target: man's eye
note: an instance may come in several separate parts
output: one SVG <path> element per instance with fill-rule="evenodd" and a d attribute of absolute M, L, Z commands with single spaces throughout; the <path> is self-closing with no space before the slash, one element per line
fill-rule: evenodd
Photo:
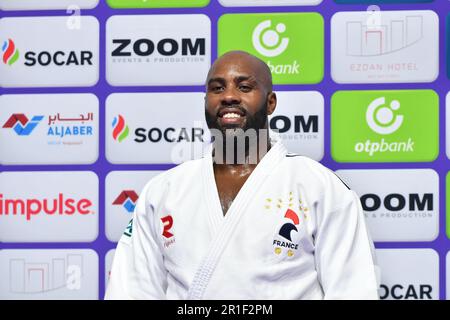
<path fill-rule="evenodd" d="M 223 87 L 221 86 L 215 86 L 210 89 L 214 92 L 219 92 L 223 91 Z"/>
<path fill-rule="evenodd" d="M 251 90 L 252 88 L 251 86 L 245 85 L 240 85 L 239 88 L 241 91 L 247 92 Z"/>

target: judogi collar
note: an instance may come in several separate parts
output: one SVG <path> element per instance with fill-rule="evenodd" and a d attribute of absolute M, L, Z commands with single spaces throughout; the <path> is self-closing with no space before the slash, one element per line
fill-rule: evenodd
<path fill-rule="evenodd" d="M 246 181 L 234 200 L 225 216 L 224 217 L 214 177 L 212 152 L 208 152 L 203 159 L 202 184 L 209 213 L 208 220 L 212 234 L 212 241 L 209 247 L 208 252 L 200 265 L 197 269 L 188 293 L 188 299 L 202 299 L 204 293 L 215 269 L 234 231 L 238 225 L 240 218 L 245 214 L 247 206 L 254 197 L 255 194 L 276 166 L 285 158 L 287 151 L 281 140 L 275 138 L 271 148 L 261 160 Z"/>

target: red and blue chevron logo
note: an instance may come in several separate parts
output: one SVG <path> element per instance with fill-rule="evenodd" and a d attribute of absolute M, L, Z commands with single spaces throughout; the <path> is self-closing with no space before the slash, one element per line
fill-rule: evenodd
<path fill-rule="evenodd" d="M 285 223 L 281 228 L 279 232 L 279 235 L 286 239 L 290 241 L 292 241 L 291 236 L 291 231 L 294 230 L 298 233 L 298 230 L 296 226 L 299 225 L 300 221 L 298 216 L 293 210 L 289 209 L 286 212 L 284 217 L 292 221 L 293 222 L 287 223 Z"/>
<path fill-rule="evenodd" d="M 30 121 L 24 114 L 13 114 L 6 122 L 3 126 L 3 128 L 13 128 L 17 135 L 24 136 L 30 135 L 30 134 L 44 117 L 45 116 L 33 116 Z"/>
<path fill-rule="evenodd" d="M 123 206 L 129 213 L 133 213 L 134 210 L 138 199 L 138 194 L 133 190 L 125 190 L 120 193 L 118 197 L 114 200 L 113 205 L 123 205 Z"/>

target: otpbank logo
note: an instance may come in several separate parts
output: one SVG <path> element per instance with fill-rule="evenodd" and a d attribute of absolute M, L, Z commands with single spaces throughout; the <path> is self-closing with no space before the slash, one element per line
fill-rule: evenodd
<path fill-rule="evenodd" d="M 9 242 L 89 242 L 95 240 L 98 234 L 98 176 L 92 172 L 2 172 L 0 176 L 0 241 Z"/>
<path fill-rule="evenodd" d="M 226 7 L 240 7 L 263 6 L 280 6 L 301 5 L 316 5 L 320 4 L 323 0 L 218 0 L 222 5 Z"/>
<path fill-rule="evenodd" d="M 124 117 L 120 114 L 113 118 L 114 119 L 112 123 L 113 130 L 112 135 L 113 135 L 113 139 L 119 142 L 121 142 L 126 138 L 128 137 L 129 133 L 129 128 L 125 121 Z"/>
<path fill-rule="evenodd" d="M 446 215 L 447 219 L 446 220 L 446 233 L 448 238 L 450 239 L 450 172 L 448 172 L 446 176 Z"/>
<path fill-rule="evenodd" d="M 18 60 L 19 56 L 19 51 L 16 47 L 14 41 L 10 39 L 9 39 L 5 41 L 4 42 L 2 48 L 2 60 L 4 64 L 11 65 L 15 63 Z"/>
<path fill-rule="evenodd" d="M 76 18 L 58 17 L 24 17 L 4 18 L 0 20 L 0 44 L 2 52 L 2 63 L 0 63 L 0 86 L 5 87 L 66 87 L 91 86 L 95 84 L 99 77 L 99 24 L 96 17 L 82 16 Z"/>
<path fill-rule="evenodd" d="M 391 91 L 339 91 L 334 94 L 331 101 L 331 152 L 334 159 L 339 162 L 409 162 L 432 161 L 436 159 L 439 149 L 438 140 L 439 123 L 438 119 L 439 99 L 436 93 L 431 90 L 393 90 Z"/>
<path fill-rule="evenodd" d="M 98 5 L 99 0 L 42 0 L 38 1 L 20 0 L 11 1 L 9 0 L 0 0 L 0 9 L 5 10 L 53 10 L 58 9 L 73 10 L 75 11 L 81 9 L 91 9 Z"/>
<path fill-rule="evenodd" d="M 259 57 L 266 62 L 271 70 L 275 84 L 292 84 L 317 83 L 322 80 L 324 69 L 324 24 L 322 16 L 317 13 L 279 13 L 275 14 L 226 14 L 220 17 L 218 24 L 218 50 L 219 56 L 231 50 L 243 50 L 251 53 Z M 236 38 L 236 34 L 241 35 Z"/>
<path fill-rule="evenodd" d="M 207 5 L 211 0 L 170 0 L 172 1 L 160 0 L 145 1 L 139 0 L 106 0 L 110 7 L 115 8 L 178 8 L 199 7 L 203 7 Z"/>
<path fill-rule="evenodd" d="M 438 15 L 432 11 L 389 11 L 371 10 L 363 12 L 339 12 L 333 15 L 331 22 L 331 75 L 333 80 L 339 83 L 384 83 L 407 82 L 432 82 L 437 78 L 439 69 L 439 39 Z"/>
<path fill-rule="evenodd" d="M 211 51 L 210 45 L 211 39 L 211 23 L 209 17 L 205 15 L 194 15 L 141 15 L 113 16 L 108 19 L 106 30 L 107 52 L 106 77 L 108 82 L 113 86 L 154 85 L 203 85 L 210 65 Z"/>
<path fill-rule="evenodd" d="M 13 129 L 16 134 L 20 136 L 26 136 L 30 135 L 35 128 L 44 117 L 45 116 L 33 116 L 30 120 L 25 114 L 20 113 L 14 114 L 3 124 L 2 128 L 9 128 Z"/>
<path fill-rule="evenodd" d="M 91 94 L 32 94 L 28 95 L 0 95 L 0 163 L 4 165 L 31 164 L 89 164 L 96 161 L 98 157 L 98 100 L 96 96 Z"/>
<path fill-rule="evenodd" d="M 133 213 L 134 210 L 138 199 L 138 194 L 133 190 L 123 190 L 118 196 L 115 200 L 114 199 L 113 205 L 120 205 L 129 213 Z"/>

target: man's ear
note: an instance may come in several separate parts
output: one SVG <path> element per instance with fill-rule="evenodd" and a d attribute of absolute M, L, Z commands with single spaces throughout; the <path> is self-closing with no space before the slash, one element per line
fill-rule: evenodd
<path fill-rule="evenodd" d="M 268 95 L 267 102 L 267 115 L 271 115 L 274 111 L 276 108 L 277 102 L 277 98 L 275 93 L 274 92 L 270 92 Z"/>

